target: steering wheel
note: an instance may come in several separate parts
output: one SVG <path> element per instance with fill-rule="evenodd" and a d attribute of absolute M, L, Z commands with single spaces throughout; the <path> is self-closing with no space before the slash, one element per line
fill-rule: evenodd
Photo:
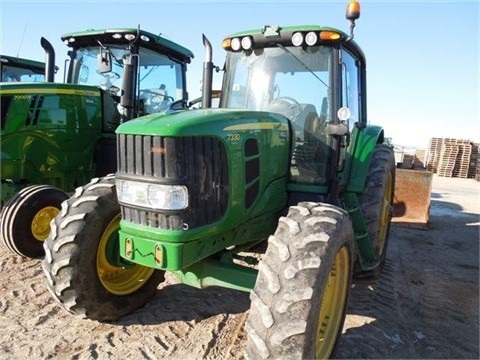
<path fill-rule="evenodd" d="M 168 109 L 175 100 L 173 97 L 159 92 L 159 89 L 140 89 L 140 93 L 146 94 L 145 104 L 148 113 L 157 113 Z"/>
<path fill-rule="evenodd" d="M 166 100 L 170 100 L 172 103 L 174 100 L 175 99 L 171 96 L 159 93 L 156 89 L 150 90 L 152 89 L 141 89 L 140 92 L 143 93 L 148 94 L 154 96 L 162 97 Z"/>
<path fill-rule="evenodd" d="M 278 97 L 272 100 L 268 106 L 268 109 L 271 111 L 280 113 L 288 118 L 292 120 L 299 115 L 302 111 L 302 106 L 298 101 L 291 97 L 285 96 L 281 96 L 283 97 Z"/>
<path fill-rule="evenodd" d="M 151 90 L 149 89 L 142 89 L 141 88 L 140 93 L 144 93 L 149 95 L 150 96 L 150 100 L 156 102 L 168 101 L 168 103 L 172 103 L 176 100 L 173 97 L 168 95 L 159 93 L 156 89 Z M 162 100 L 160 101 L 154 98 L 160 98 L 161 96 Z"/>

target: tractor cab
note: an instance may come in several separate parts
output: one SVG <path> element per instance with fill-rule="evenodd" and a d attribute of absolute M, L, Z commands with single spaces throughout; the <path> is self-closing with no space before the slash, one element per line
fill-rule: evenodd
<path fill-rule="evenodd" d="M 119 30 L 92 30 L 66 34 L 62 36 L 62 40 L 71 48 L 67 65 L 65 82 L 74 84 L 98 86 L 119 104 L 118 109 L 124 121 L 138 116 L 165 111 L 174 103 L 181 107 L 186 107 L 187 97 L 185 73 L 186 69 L 186 64 L 190 62 L 193 55 L 189 50 L 162 37 L 139 29 L 123 29 Z"/>
<path fill-rule="evenodd" d="M 28 59 L 4 55 L 0 55 L 0 64 L 1 82 L 40 82 L 45 81 L 45 63 Z"/>
<path fill-rule="evenodd" d="M 266 26 L 261 29 L 231 35 L 223 40 L 223 48 L 227 51 L 224 80 L 220 107 L 273 112 L 283 115 L 290 120 L 292 139 L 292 146 L 289 183 L 300 185 L 326 185 L 334 170 L 328 165 L 337 151 L 348 144 L 348 135 L 355 126 L 365 122 L 363 113 L 365 104 L 361 104 L 359 84 L 364 84 L 364 57 L 358 46 L 348 39 L 348 35 L 336 29 L 317 26 L 306 26 L 288 27 Z"/>

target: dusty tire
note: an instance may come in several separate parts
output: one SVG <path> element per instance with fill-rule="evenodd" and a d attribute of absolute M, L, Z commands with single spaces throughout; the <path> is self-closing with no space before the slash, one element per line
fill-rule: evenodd
<path fill-rule="evenodd" d="M 385 262 L 391 221 L 393 214 L 393 210 L 395 179 L 395 162 L 393 149 L 383 144 L 377 144 L 373 154 L 363 192 L 359 197 L 359 200 L 363 215 L 365 219 L 369 236 L 378 264 L 375 269 L 359 273 L 359 275 L 366 276 L 378 277 L 382 270 Z"/>
<path fill-rule="evenodd" d="M 102 321 L 112 321 L 143 306 L 156 292 L 158 286 L 164 279 L 164 272 L 125 262 L 122 266 L 119 262 L 118 233 L 120 217 L 120 207 L 117 202 L 115 183 L 112 175 L 101 179 L 94 179 L 87 185 L 76 190 L 75 195 L 62 204 L 62 210 L 52 223 L 52 230 L 44 245 L 45 249 L 45 257 L 41 265 L 47 279 L 47 287 L 60 305 L 67 311 L 90 319 Z"/>
<path fill-rule="evenodd" d="M 275 359 L 279 358 L 300 359 L 329 358 L 333 352 L 342 330 L 352 277 L 354 252 L 353 245 L 353 228 L 348 215 L 344 210 L 331 205 L 319 203 L 301 203 L 291 207 L 287 216 L 280 218 L 276 233 L 269 238 L 267 251 L 259 266 L 259 273 L 255 286 L 250 295 L 252 302 L 246 325 L 248 339 L 245 350 L 245 358 L 250 359 Z"/>
<path fill-rule="evenodd" d="M 20 191 L 8 201 L 2 209 L 0 232 L 0 236 L 9 250 L 14 253 L 21 256 L 31 258 L 40 258 L 44 256 L 44 251 L 43 244 L 45 240 L 50 232 L 50 222 L 60 211 L 62 202 L 68 198 L 67 194 L 61 190 L 52 186 L 46 185 L 35 185 L 24 188 Z"/>

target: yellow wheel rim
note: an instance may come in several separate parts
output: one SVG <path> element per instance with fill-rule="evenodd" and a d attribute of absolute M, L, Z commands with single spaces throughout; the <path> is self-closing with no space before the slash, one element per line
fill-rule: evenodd
<path fill-rule="evenodd" d="M 31 225 L 31 231 L 34 238 L 39 241 L 43 242 L 48 236 L 50 232 L 50 224 L 51 220 L 57 216 L 59 212 L 58 208 L 52 206 L 48 206 L 43 208 L 37 212 L 32 220 Z"/>
<path fill-rule="evenodd" d="M 155 270 L 150 268 L 139 265 L 135 265 L 127 268 L 111 264 L 108 260 L 107 255 L 107 244 L 111 241 L 115 241 L 118 245 L 118 237 L 119 223 L 121 217 L 119 213 L 110 223 L 102 235 L 98 248 L 96 266 L 97 264 L 97 271 L 100 281 L 107 291 L 116 295 L 125 295 L 130 294 L 142 287 L 151 276 Z"/>
<path fill-rule="evenodd" d="M 321 306 L 318 322 L 316 338 L 316 359 L 322 359 L 329 358 L 333 350 L 343 318 L 344 308 L 346 305 L 350 272 L 350 255 L 346 245 L 340 249 L 336 256 L 328 278 Z"/>
<path fill-rule="evenodd" d="M 379 244 L 377 245 L 378 255 L 380 256 L 386 240 L 387 234 L 388 226 L 391 216 L 392 191 L 392 176 L 393 175 L 389 174 L 386 185 L 382 208 L 380 216 L 380 225 Z"/>

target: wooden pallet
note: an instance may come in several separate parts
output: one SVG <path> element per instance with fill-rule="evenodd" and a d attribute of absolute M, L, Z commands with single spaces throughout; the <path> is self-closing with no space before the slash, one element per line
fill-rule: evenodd
<path fill-rule="evenodd" d="M 444 143 L 443 143 L 441 152 L 439 162 L 437 169 L 437 175 L 444 177 L 453 177 L 453 172 L 455 165 L 457 156 L 459 151 L 459 147 L 451 142 L 450 139 L 445 139 Z"/>
<path fill-rule="evenodd" d="M 469 140 L 450 138 L 431 138 L 429 149 L 427 156 L 427 170 L 436 173 L 440 176 L 445 177 L 472 178 L 476 177 L 476 170 L 479 157 L 479 146 Z"/>
<path fill-rule="evenodd" d="M 437 171 L 438 164 L 442 146 L 443 142 L 443 138 L 431 138 L 430 141 L 427 157 L 427 171 L 432 171 L 430 172 L 436 173 Z"/>

